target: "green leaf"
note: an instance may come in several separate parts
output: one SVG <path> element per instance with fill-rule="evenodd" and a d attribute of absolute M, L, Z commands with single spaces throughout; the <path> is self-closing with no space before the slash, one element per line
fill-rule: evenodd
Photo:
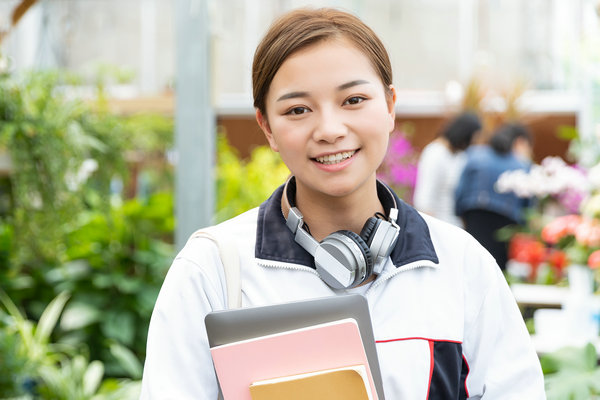
<path fill-rule="evenodd" d="M 42 314 L 38 323 L 35 334 L 36 340 L 40 342 L 47 341 L 55 327 L 59 317 L 66 303 L 70 296 L 67 292 L 63 292 L 51 301 Z"/>
<path fill-rule="evenodd" d="M 23 320 L 24 318 L 14 303 L 6 293 L 1 289 L 0 290 L 0 300 L 8 312 L 12 317 L 16 319 Z"/>
<path fill-rule="evenodd" d="M 112 342 L 110 346 L 110 351 L 113 356 L 118 360 L 120 364 L 130 376 L 134 379 L 141 379 L 143 369 L 142 365 L 133 352 L 126 347 L 116 342 Z"/>
<path fill-rule="evenodd" d="M 564 126 L 564 125 L 558 127 L 556 136 L 559 138 L 567 141 L 576 140 L 579 136 L 577 128 L 572 126 Z"/>
<path fill-rule="evenodd" d="M 595 349 L 592 344 L 588 344 L 584 347 L 565 347 L 541 357 L 541 362 L 545 373 L 549 373 L 557 371 L 573 370 L 576 371 L 589 371 L 594 369 L 596 365 L 596 360 Z"/>
<path fill-rule="evenodd" d="M 129 294 L 133 294 L 141 290 L 143 286 L 143 282 L 139 279 L 129 276 L 122 276 L 115 280 L 115 285 L 121 292 Z"/>
<path fill-rule="evenodd" d="M 80 123 L 76 121 L 70 121 L 67 126 L 67 134 L 69 139 L 69 143 L 77 149 L 81 151 L 85 151 L 89 148 L 92 148 L 101 152 L 105 152 L 107 150 L 107 146 L 102 141 L 86 132 L 84 130 Z"/>
<path fill-rule="evenodd" d="M 135 320 L 133 314 L 127 311 L 108 312 L 102 324 L 102 332 L 109 338 L 115 339 L 116 341 L 130 345 L 133 343 L 135 332 Z"/>
<path fill-rule="evenodd" d="M 548 400 L 563 400 L 567 399 L 576 400 L 588 400 L 594 398 L 590 396 L 595 392 L 599 376 L 598 373 L 589 371 L 585 372 L 579 372 L 572 370 L 568 370 L 545 377 L 546 392 Z"/>
<path fill-rule="evenodd" d="M 118 380 L 114 379 L 106 379 L 103 383 L 97 395 L 91 398 L 91 400 L 138 400 L 141 393 L 141 381 Z"/>
<path fill-rule="evenodd" d="M 584 400 L 590 399 L 593 394 L 600 394 L 600 368 L 597 364 L 597 353 L 593 344 L 589 343 L 585 346 L 580 348 L 574 347 L 566 347 L 552 353 L 542 356 L 540 360 L 545 376 L 546 393 L 549 400 L 561 400 L 565 399 Z"/>
<path fill-rule="evenodd" d="M 85 395 L 90 396 L 96 393 L 102 381 L 104 373 L 104 368 L 102 362 L 96 360 L 91 362 L 87 368 L 83 377 L 83 391 Z"/>
<path fill-rule="evenodd" d="M 60 322 L 61 329 L 68 331 L 82 328 L 100 320 L 101 314 L 100 310 L 90 304 L 79 302 L 74 302 L 69 304 L 63 313 Z"/>
<path fill-rule="evenodd" d="M 68 262 L 64 264 L 59 267 L 49 270 L 46 274 L 46 278 L 49 283 L 53 284 L 67 280 L 69 281 L 73 281 L 85 278 L 85 277 L 89 276 L 90 269 L 89 264 L 86 260 L 79 259 Z"/>

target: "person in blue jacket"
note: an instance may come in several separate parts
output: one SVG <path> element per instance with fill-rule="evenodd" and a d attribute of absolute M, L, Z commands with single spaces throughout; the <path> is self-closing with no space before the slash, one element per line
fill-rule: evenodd
<path fill-rule="evenodd" d="M 467 152 L 467 160 L 455 192 L 455 211 L 463 220 L 465 230 L 475 237 L 494 257 L 502 270 L 506 269 L 506 264 L 508 260 L 508 242 L 498 239 L 497 234 L 499 229 L 509 225 L 520 224 L 524 223 L 524 210 L 530 206 L 530 199 L 517 197 L 513 192 L 503 193 L 497 192 L 495 185 L 502 172 L 521 169 L 528 170 L 531 164 L 532 144 L 532 136 L 524 125 L 517 123 L 506 123 L 499 128 L 486 145 L 472 146 Z"/>

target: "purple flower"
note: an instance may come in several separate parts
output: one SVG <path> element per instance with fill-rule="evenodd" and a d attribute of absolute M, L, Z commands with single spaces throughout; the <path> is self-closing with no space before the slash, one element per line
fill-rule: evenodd
<path fill-rule="evenodd" d="M 405 185 L 414 186 L 416 181 L 416 171 L 417 169 L 415 165 L 409 164 L 407 165 L 395 165 L 390 168 L 390 172 L 391 178 L 393 183 L 398 184 Z"/>
<path fill-rule="evenodd" d="M 581 203 L 585 197 L 585 193 L 572 189 L 574 190 L 570 190 L 564 191 L 557 195 L 557 199 L 562 206 L 570 213 L 578 213 L 580 208 Z"/>
<path fill-rule="evenodd" d="M 402 134 L 394 135 L 390 141 L 389 152 L 390 156 L 395 157 L 403 157 L 413 152 L 413 148 L 409 140 L 407 140 Z"/>
<path fill-rule="evenodd" d="M 399 130 L 394 132 L 391 136 L 387 153 L 377 174 L 378 178 L 390 185 L 405 201 L 412 202 L 412 198 L 416 179 L 416 174 L 418 158 L 418 153 L 412 145 L 405 132 Z"/>

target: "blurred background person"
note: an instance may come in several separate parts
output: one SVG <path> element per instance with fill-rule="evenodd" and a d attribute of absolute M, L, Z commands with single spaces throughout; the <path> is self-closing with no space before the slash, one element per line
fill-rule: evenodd
<path fill-rule="evenodd" d="M 510 225 L 524 223 L 524 209 L 530 206 L 531 200 L 517 197 L 514 193 L 500 193 L 495 190 L 495 185 L 498 178 L 505 171 L 521 169 L 529 171 L 531 164 L 532 148 L 532 138 L 531 134 L 524 125 L 516 123 L 502 125 L 494 134 L 486 145 L 475 145 L 470 147 L 467 152 L 467 159 L 456 189 L 455 197 L 456 201 L 456 214 L 462 218 L 465 230 L 475 237 L 495 258 L 501 269 L 505 271 L 508 254 L 508 243 L 497 238 L 497 232 L 500 228 Z"/>
<path fill-rule="evenodd" d="M 418 164 L 414 196 L 414 205 L 418 210 L 458 226 L 462 226 L 462 221 L 454 214 L 454 191 L 466 159 L 464 152 L 471 144 L 475 135 L 481 128 L 481 121 L 475 113 L 466 112 L 457 116 L 447 124 L 438 137 L 428 144 L 421 153 Z"/>

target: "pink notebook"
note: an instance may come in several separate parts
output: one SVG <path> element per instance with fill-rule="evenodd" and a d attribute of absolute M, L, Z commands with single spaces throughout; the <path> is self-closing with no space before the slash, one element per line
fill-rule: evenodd
<path fill-rule="evenodd" d="M 367 366 L 368 380 L 374 397 L 376 398 L 376 392 L 357 323 L 353 318 L 323 324 L 218 346 L 211 348 L 214 365 L 221 389 L 225 400 L 251 400 L 249 387 L 255 381 L 360 364 Z"/>

